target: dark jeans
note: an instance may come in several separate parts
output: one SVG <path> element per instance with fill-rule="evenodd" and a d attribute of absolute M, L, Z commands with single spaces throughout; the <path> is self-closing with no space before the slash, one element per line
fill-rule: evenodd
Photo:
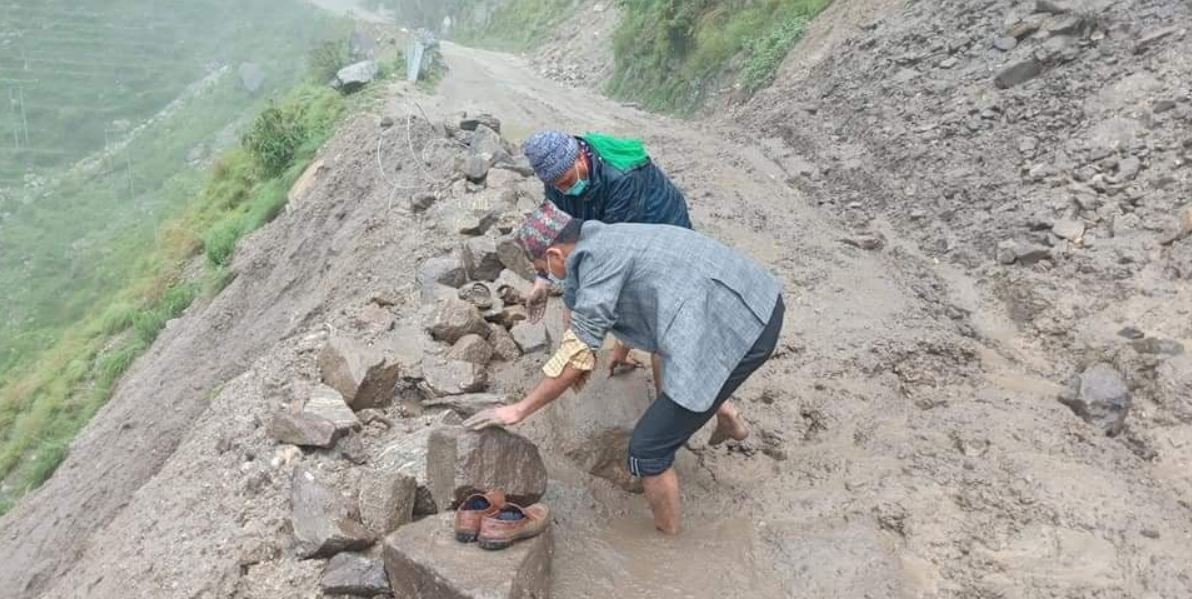
<path fill-rule="evenodd" d="M 635 427 L 630 441 L 628 453 L 629 469 L 634 476 L 655 476 L 661 474 L 671 467 L 678 449 L 683 446 L 692 435 L 706 424 L 744 381 L 769 359 L 776 347 L 783 324 L 785 309 L 783 300 L 780 296 L 768 323 L 753 346 L 731 373 L 718 394 L 711 408 L 703 412 L 693 412 L 681 406 L 663 394 L 648 408 Z"/>

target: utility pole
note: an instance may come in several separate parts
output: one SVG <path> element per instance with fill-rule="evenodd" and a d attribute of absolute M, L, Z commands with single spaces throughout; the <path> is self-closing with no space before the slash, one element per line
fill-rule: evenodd
<path fill-rule="evenodd" d="M 27 147 L 30 143 L 28 123 L 23 92 L 23 86 L 18 85 L 18 89 L 20 98 L 22 124 L 24 132 L 24 142 Z"/>
<path fill-rule="evenodd" d="M 14 140 L 14 151 L 20 151 L 20 129 L 18 123 L 18 117 L 16 111 L 16 100 L 11 85 L 8 89 L 9 103 L 11 116 L 12 130 Z"/>

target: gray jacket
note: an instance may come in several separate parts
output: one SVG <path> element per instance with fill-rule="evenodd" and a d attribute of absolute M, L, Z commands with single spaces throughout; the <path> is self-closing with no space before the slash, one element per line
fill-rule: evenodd
<path fill-rule="evenodd" d="M 731 373 L 758 338 L 770 318 L 782 288 L 778 280 L 753 261 L 718 242 L 694 231 L 669 225 L 584 223 L 577 246 L 568 260 L 564 301 L 572 311 L 572 331 L 593 349 L 599 349 L 609 331 L 630 345 L 662 356 L 662 391 L 678 404 L 697 413 L 708 410 Z"/>

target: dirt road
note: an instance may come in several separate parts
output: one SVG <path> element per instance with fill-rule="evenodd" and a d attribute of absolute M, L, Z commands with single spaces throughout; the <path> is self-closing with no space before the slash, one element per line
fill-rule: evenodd
<path fill-rule="evenodd" d="M 703 432 L 679 458 L 687 531 L 672 540 L 651 533 L 644 500 L 579 472 L 559 456 L 548 455 L 557 547 L 554 596 L 761 597 L 1187 596 L 1192 586 L 1183 567 L 1192 561 L 1188 504 L 1182 500 L 1176 476 L 1138 458 L 1124 443 L 1103 437 L 1054 400 L 1055 384 L 1035 374 L 1042 358 L 965 275 L 926 259 L 890 229 L 849 230 L 786 183 L 790 173 L 766 157 L 764 144 L 730 124 L 700 125 L 652 115 L 541 79 L 514 56 L 445 45 L 450 72 L 434 97 L 404 89 L 384 112 L 400 115 L 412 99 L 433 116 L 478 109 L 500 117 L 511 139 L 545 126 L 643 136 L 659 164 L 686 190 L 696 228 L 747 252 L 785 280 L 789 321 L 777 356 L 737 396 L 756 433 L 749 445 L 708 449 Z M 94 419 L 55 478 L 0 522 L 0 597 L 220 596 L 229 587 L 246 596 L 317 596 L 318 563 L 288 559 L 253 561 L 277 570 L 270 587 L 249 591 L 234 584 L 263 530 L 281 536 L 287 515 L 284 479 L 253 483 L 274 450 L 259 424 L 292 384 L 280 363 L 300 363 L 312 349 L 308 337 L 386 285 L 405 291 L 417 261 L 445 242 L 406 233 L 419 225 L 392 207 L 392 192 L 370 167 L 376 127 L 354 127 L 333 143 L 326 157 L 332 174 L 356 152 L 369 167 L 348 174 L 251 238 L 237 257 L 238 279 L 212 304 L 194 307 L 129 374 L 111 403 Z M 563 433 L 544 417 L 523 425 L 522 432 L 540 441 Z M 398 301 L 394 310 L 415 310 L 417 306 Z"/>

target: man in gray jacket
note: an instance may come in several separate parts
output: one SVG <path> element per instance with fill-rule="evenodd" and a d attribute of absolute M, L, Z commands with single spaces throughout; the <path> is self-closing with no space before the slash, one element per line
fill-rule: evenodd
<path fill-rule="evenodd" d="M 744 439 L 750 431 L 728 397 L 775 351 L 785 312 L 779 281 L 757 264 L 720 243 L 688 229 L 665 225 L 613 224 L 574 219 L 548 202 L 527 218 L 517 237 L 538 268 L 566 280 L 565 303 L 573 316 L 558 351 L 544 367 L 546 378 L 519 403 L 480 412 L 464 423 L 473 428 L 516 424 L 559 397 L 566 389 L 581 386 L 595 366 L 597 352 L 610 332 L 631 345 L 662 356 L 660 395 L 637 423 L 629 445 L 628 467 L 633 475 L 641 477 L 657 528 L 667 534 L 678 534 L 680 521 L 679 482 L 672 466 L 677 450 L 714 415 L 718 421 L 714 439 Z M 613 356 L 614 365 L 624 356 Z"/>

